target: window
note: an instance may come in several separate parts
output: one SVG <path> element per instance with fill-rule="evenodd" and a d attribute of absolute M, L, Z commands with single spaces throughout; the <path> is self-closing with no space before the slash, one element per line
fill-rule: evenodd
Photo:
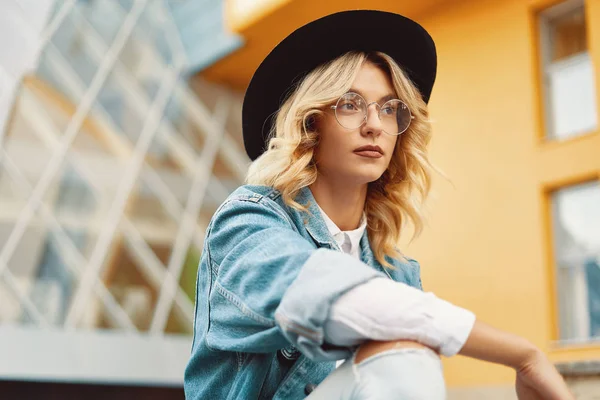
<path fill-rule="evenodd" d="M 600 181 L 567 187 L 554 192 L 552 196 L 553 225 L 556 268 L 560 336 L 561 340 L 587 341 L 592 338 L 600 339 Z"/>
<path fill-rule="evenodd" d="M 551 139 L 564 139 L 592 132 L 597 128 L 598 121 L 594 69 L 588 50 L 584 0 L 571 0 L 559 4 L 541 13 L 540 17 L 541 35 L 541 43 L 546 125 L 546 138 Z"/>

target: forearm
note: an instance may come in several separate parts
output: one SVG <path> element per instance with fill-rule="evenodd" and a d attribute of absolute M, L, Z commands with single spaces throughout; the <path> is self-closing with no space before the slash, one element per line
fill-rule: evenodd
<path fill-rule="evenodd" d="M 343 296 L 334 303 L 325 327 L 326 338 L 333 344 L 350 346 L 360 344 L 370 340 L 377 341 L 377 348 L 386 349 L 389 344 L 405 341 L 416 341 L 437 351 L 446 356 L 451 356 L 457 353 L 474 358 L 502 364 L 515 368 L 535 352 L 539 350 L 524 338 L 499 330 L 475 319 L 473 314 L 432 295 L 383 278 L 379 278 L 357 287 Z"/>
<path fill-rule="evenodd" d="M 505 365 L 514 368 L 518 368 L 535 353 L 540 351 L 534 345 L 524 338 L 517 335 L 506 332 L 493 327 L 480 321 L 476 321 L 466 341 L 459 354 L 470 357 L 491 362 Z"/>
<path fill-rule="evenodd" d="M 353 289 L 339 298 L 333 305 L 324 326 L 325 339 L 329 343 L 340 346 L 354 346 L 369 340 L 383 341 L 408 340 L 417 341 L 447 356 L 452 356 L 461 349 L 469 334 L 475 319 L 474 313 L 453 305 L 437 297 L 431 293 L 426 293 L 404 284 L 392 281 L 386 278 L 376 278 Z"/>
<path fill-rule="evenodd" d="M 480 321 L 475 321 L 471 332 L 462 348 L 458 353 L 465 356 L 508 366 L 517 369 L 530 359 L 540 350 L 524 338 L 507 332 L 502 331 Z M 357 361 L 375 354 L 388 350 L 407 347 L 411 347 L 418 348 L 423 346 L 416 342 L 401 339 L 390 341 L 368 341 L 361 345 L 357 357 Z"/>

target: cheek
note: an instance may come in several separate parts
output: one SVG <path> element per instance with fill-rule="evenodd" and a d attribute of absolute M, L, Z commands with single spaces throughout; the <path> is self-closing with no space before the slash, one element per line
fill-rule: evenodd
<path fill-rule="evenodd" d="M 390 139 L 387 143 L 386 141 L 386 154 L 388 154 L 389 155 L 388 160 L 388 164 L 396 150 L 396 146 L 398 138 L 396 137 L 390 137 Z"/>
<path fill-rule="evenodd" d="M 316 150 L 315 159 L 320 166 L 329 169 L 333 164 L 334 166 L 339 157 L 339 151 L 336 147 L 334 142 L 332 142 L 330 137 L 326 138 L 322 138 Z"/>
<path fill-rule="evenodd" d="M 346 132 L 341 132 L 336 123 L 332 125 L 330 120 L 329 123 L 323 123 L 319 130 L 319 144 L 317 148 L 316 153 L 324 157 L 327 155 L 331 156 L 334 155 L 340 155 L 341 151 L 344 147 L 347 137 Z"/>

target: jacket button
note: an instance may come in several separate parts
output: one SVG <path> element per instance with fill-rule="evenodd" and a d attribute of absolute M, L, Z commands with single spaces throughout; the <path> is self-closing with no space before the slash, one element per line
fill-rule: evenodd
<path fill-rule="evenodd" d="M 305 389 L 304 391 L 306 395 L 308 395 L 312 393 L 315 389 L 317 387 L 316 385 L 312 383 L 308 383 L 305 387 Z"/>
<path fill-rule="evenodd" d="M 299 358 L 300 354 L 298 350 L 293 347 L 289 348 L 280 349 L 279 352 L 286 360 L 295 360 Z"/>

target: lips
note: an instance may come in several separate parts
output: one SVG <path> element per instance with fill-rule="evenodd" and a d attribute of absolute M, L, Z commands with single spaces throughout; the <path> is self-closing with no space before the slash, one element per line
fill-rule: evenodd
<path fill-rule="evenodd" d="M 374 158 L 379 158 L 383 156 L 383 152 L 381 148 L 379 146 L 367 145 L 368 146 L 363 146 L 358 148 L 354 150 L 354 153 L 358 155 L 363 157 Z"/>

